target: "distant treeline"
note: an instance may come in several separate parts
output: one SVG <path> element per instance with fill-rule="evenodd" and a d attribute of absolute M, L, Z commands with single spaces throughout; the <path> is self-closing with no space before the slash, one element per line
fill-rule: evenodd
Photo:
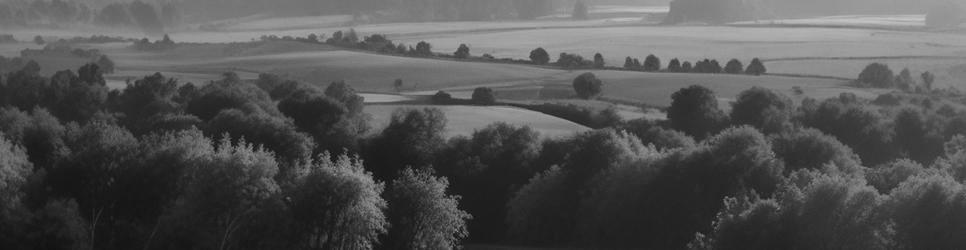
<path fill-rule="evenodd" d="M 160 4 L 147 3 L 137 0 L 130 2 L 120 2 L 104 5 L 100 7 L 75 1 L 53 0 L 39 0 L 30 2 L 13 1 L 0 3 L 0 26 L 9 27 L 49 27 L 64 28 L 81 24 L 93 24 L 117 27 L 137 27 L 149 34 L 161 34 L 166 27 L 173 27 L 179 25 L 182 21 L 182 15 L 180 9 L 174 4 L 169 2 Z"/>

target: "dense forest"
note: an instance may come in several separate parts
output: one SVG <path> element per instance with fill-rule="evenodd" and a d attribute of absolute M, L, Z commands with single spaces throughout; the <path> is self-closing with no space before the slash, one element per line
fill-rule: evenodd
<path fill-rule="evenodd" d="M 36 62 L 27 62 L 23 68 L 0 76 L 0 243 L 13 249 L 95 248 L 100 249 L 447 249 L 466 244 L 497 244 L 557 247 L 673 249 L 963 249 L 966 239 L 942 232 L 964 231 L 966 212 L 966 112 L 963 95 L 956 90 L 935 90 L 903 73 L 888 82 L 902 81 L 912 86 L 868 100 L 844 92 L 837 98 L 796 102 L 776 91 L 757 87 L 742 92 L 726 112 L 710 89 L 696 85 L 674 92 L 666 121 L 618 120 L 599 129 L 550 140 L 531 128 L 495 123 L 468 136 L 444 137 L 447 119 L 439 109 L 399 109 L 385 128 L 373 132 L 363 108 L 364 98 L 343 81 L 320 87 L 267 74 L 248 82 L 229 72 L 220 80 L 195 86 L 156 73 L 128 83 L 125 89 L 109 90 L 97 63 L 43 77 Z M 608 85 L 589 73 L 574 79 L 575 93 L 590 99 Z M 493 104 L 484 88 L 474 95 L 475 106 Z M 859 82 L 879 79 L 861 76 Z M 870 65 L 869 71 L 888 68 Z"/>

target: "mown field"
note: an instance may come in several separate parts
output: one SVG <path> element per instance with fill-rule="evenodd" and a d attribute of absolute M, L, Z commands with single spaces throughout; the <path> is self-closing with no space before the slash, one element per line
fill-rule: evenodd
<path fill-rule="evenodd" d="M 371 115 L 372 119 L 370 123 L 373 132 L 381 131 L 389 122 L 393 112 L 402 108 L 415 109 L 433 107 L 441 109 L 446 115 L 448 121 L 445 133 L 448 137 L 462 135 L 466 136 L 495 122 L 502 122 L 516 126 L 529 126 L 546 138 L 557 138 L 571 135 L 577 132 L 589 130 L 588 128 L 578 124 L 552 116 L 524 109 L 501 106 L 443 106 L 421 105 L 393 105 L 375 104 L 365 106 L 364 112 Z"/>
<path fill-rule="evenodd" d="M 559 52 L 578 53 L 590 58 L 597 51 L 604 55 L 609 65 L 623 65 L 624 56 L 643 58 L 650 53 L 661 57 L 664 65 L 673 57 L 691 61 L 706 58 L 717 59 L 723 63 L 730 58 L 738 58 L 747 63 L 751 57 L 763 58 L 771 73 L 803 76 L 812 75 L 839 78 L 652 73 L 605 70 L 564 70 L 535 66 L 402 57 L 346 50 L 329 46 L 292 42 L 244 43 L 267 34 L 303 36 L 309 33 L 330 33 L 346 27 L 332 27 L 346 17 L 243 19 L 224 26 L 222 31 L 196 31 L 173 33 L 172 38 L 177 41 L 210 43 L 185 45 L 165 52 L 141 52 L 131 49 L 127 43 L 81 45 L 87 48 L 98 48 L 115 60 L 119 70 L 108 78 L 112 87 L 123 87 L 125 81 L 160 72 L 187 82 L 202 83 L 220 78 L 221 72 L 236 71 L 245 79 L 255 79 L 258 73 L 272 73 L 320 85 L 344 79 L 361 92 L 412 95 L 430 95 L 439 90 L 450 92 L 457 98 L 469 98 L 474 87 L 493 87 L 501 100 L 517 102 L 566 102 L 572 97 L 571 79 L 582 73 L 592 71 L 605 82 L 603 99 L 620 103 L 618 111 L 626 118 L 660 118 L 661 114 L 637 109 L 639 105 L 661 107 L 669 105 L 671 93 L 693 84 L 705 85 L 717 93 L 722 107 L 726 108 L 739 92 L 757 86 L 778 90 L 797 100 L 807 97 L 822 99 L 849 92 L 870 98 L 887 90 L 848 88 L 848 78 L 855 78 L 865 65 L 874 61 L 890 63 L 897 72 L 904 67 L 912 69 L 914 74 L 927 70 L 937 74 L 937 87 L 966 85 L 966 41 L 962 35 L 877 29 L 816 27 L 646 26 L 636 21 L 611 18 L 582 21 L 548 19 L 535 21 L 365 24 L 352 27 L 362 35 L 377 33 L 389 34 L 389 38 L 409 44 L 424 40 L 432 42 L 434 51 L 445 53 L 452 51 L 461 43 L 469 44 L 474 55 L 489 53 L 497 57 L 525 59 L 532 48 L 545 47 L 554 59 Z M 532 125 L 552 136 L 567 134 L 580 128 L 537 114 L 497 107 L 491 108 L 453 106 L 443 108 L 451 118 L 451 134 L 466 134 L 491 122 L 502 121 Z M 917 22 L 911 17 L 836 17 L 815 21 L 820 22 Z M 386 95 L 392 101 L 378 101 L 369 108 L 378 124 L 388 121 L 396 95 Z M 47 36 L 90 35 L 77 31 L 35 31 L 13 32 L 20 39 L 39 34 Z M 39 46 L 22 43 L 0 45 L 0 55 L 13 56 L 22 48 Z M 109 35 L 138 36 L 126 31 L 94 30 Z M 75 68 L 80 65 L 52 64 L 56 67 Z M 401 88 L 392 85 L 396 79 L 404 80 Z M 622 12 L 618 7 L 600 12 Z M 796 87 L 803 89 L 802 95 L 791 90 Z"/>

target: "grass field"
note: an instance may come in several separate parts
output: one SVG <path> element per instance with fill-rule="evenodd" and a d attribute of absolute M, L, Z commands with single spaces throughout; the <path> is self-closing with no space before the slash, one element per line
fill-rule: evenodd
<path fill-rule="evenodd" d="M 463 135 L 470 135 L 474 132 L 496 122 L 503 122 L 517 126 L 529 126 L 539 132 L 542 136 L 555 138 L 571 135 L 577 132 L 589 130 L 588 128 L 572 122 L 555 117 L 532 111 L 510 107 L 494 106 L 438 106 L 416 105 L 366 105 L 364 111 L 372 116 L 370 123 L 373 131 L 381 131 L 389 122 L 393 112 L 401 108 L 418 108 L 433 107 L 441 109 L 446 115 L 448 121 L 445 133 L 448 137 Z"/>

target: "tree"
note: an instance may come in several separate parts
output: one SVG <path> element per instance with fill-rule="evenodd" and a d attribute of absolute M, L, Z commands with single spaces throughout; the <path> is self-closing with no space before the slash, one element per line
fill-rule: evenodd
<path fill-rule="evenodd" d="M 366 156 L 368 166 L 378 180 L 389 181 L 393 179 L 398 172 L 408 166 L 421 166 L 428 165 L 435 161 L 436 154 L 445 146 L 444 135 L 443 133 L 446 127 L 447 121 L 445 114 L 438 108 L 426 108 L 424 109 L 399 109 L 394 111 L 388 126 L 378 135 L 373 138 L 367 143 Z"/>
<path fill-rule="evenodd" d="M 594 64 L 595 68 L 604 68 L 605 66 L 605 61 L 603 57 L 600 53 L 596 53 L 594 57 Z"/>
<path fill-rule="evenodd" d="M 603 84 L 601 80 L 596 77 L 593 73 L 589 72 L 580 75 L 573 80 L 573 87 L 578 97 L 584 99 L 594 99 L 600 95 L 602 91 Z"/>
<path fill-rule="evenodd" d="M 531 52 L 529 57 L 532 63 L 539 65 L 544 65 L 550 62 L 549 54 L 542 48 L 538 48 L 531 51 Z"/>
<path fill-rule="evenodd" d="M 430 43 L 423 41 L 419 41 L 421 42 L 417 43 L 416 49 L 415 51 L 416 55 L 421 56 L 433 56 L 432 47 Z"/>
<path fill-rule="evenodd" d="M 950 220 L 950 218 L 963 218 L 966 207 L 966 200 L 960 197 L 966 193 L 962 184 L 947 175 L 935 174 L 925 174 L 912 177 L 904 181 L 892 191 L 891 197 L 886 202 L 886 210 L 889 214 L 895 232 L 893 237 L 897 249 L 956 249 L 966 245 L 966 240 L 958 237 L 950 237 L 944 234 L 935 232 L 951 232 L 964 230 L 964 225 L 956 220 Z"/>
<path fill-rule="evenodd" d="M 683 72 L 681 63 L 677 58 L 673 58 L 669 63 L 667 70 L 670 72 L 674 73 Z"/>
<path fill-rule="evenodd" d="M 872 63 L 867 66 L 860 74 L 857 81 L 861 84 L 877 88 L 890 88 L 894 87 L 894 76 L 893 72 L 887 65 L 879 63 Z"/>
<path fill-rule="evenodd" d="M 785 95 L 760 87 L 754 87 L 740 93 L 733 104 L 730 116 L 732 122 L 736 124 L 751 125 L 766 133 L 776 133 L 782 131 L 785 127 L 790 126 L 789 122 L 793 108 L 792 101 Z"/>
<path fill-rule="evenodd" d="M 483 87 L 479 87 L 474 90 L 472 96 L 472 101 L 477 104 L 482 105 L 490 105 L 495 104 L 496 100 L 495 94 L 491 88 Z"/>
<path fill-rule="evenodd" d="M 20 205 L 24 194 L 24 186 L 33 170 L 33 166 L 27 156 L 25 150 L 9 141 L 4 137 L 2 132 L 0 132 L 0 173 L 4 173 L 0 177 L 0 205 L 0 211 L 6 213 Z M 7 219 L 6 216 L 0 215 L 0 221 Z"/>
<path fill-rule="evenodd" d="M 922 72 L 921 77 L 923 82 L 923 86 L 928 90 L 932 90 L 933 88 L 933 83 L 935 79 L 935 75 L 930 72 Z"/>
<path fill-rule="evenodd" d="M 334 160 L 327 154 L 323 154 L 304 175 L 297 177 L 295 185 L 291 193 L 292 213 L 294 219 L 300 226 L 299 237 L 305 247 L 316 249 L 373 249 L 380 235 L 386 233 L 389 226 L 384 212 L 387 208 L 387 203 L 381 196 L 384 189 L 384 183 L 375 181 L 370 173 L 365 171 L 360 159 L 343 155 Z"/>
<path fill-rule="evenodd" d="M 96 65 L 101 69 L 103 73 L 111 74 L 115 72 L 115 63 L 105 55 L 103 55 L 97 60 Z"/>
<path fill-rule="evenodd" d="M 724 69 L 724 72 L 730 74 L 743 74 L 744 72 L 744 67 L 742 63 L 738 60 L 736 59 L 731 59 L 726 65 Z"/>
<path fill-rule="evenodd" d="M 38 35 L 34 37 L 33 42 L 37 45 L 44 45 L 46 43 L 44 39 L 44 38 L 39 35 Z"/>
<path fill-rule="evenodd" d="M 214 152 L 203 161 L 190 173 L 179 205 L 173 208 L 179 222 L 189 224 L 192 245 L 223 249 L 231 248 L 238 239 L 234 238 L 235 233 L 249 225 L 253 217 L 270 198 L 278 194 L 280 190 L 274 179 L 278 171 L 278 165 L 272 153 L 240 140 L 236 147 L 227 137 L 219 142 Z"/>
<path fill-rule="evenodd" d="M 761 75 L 767 73 L 767 69 L 759 58 L 754 58 L 748 66 L 746 70 L 745 71 L 746 74 L 751 75 L 757 75 L 755 76 Z"/>
<path fill-rule="evenodd" d="M 904 108 L 896 115 L 894 124 L 895 143 L 900 149 L 902 155 L 916 161 L 928 163 L 931 159 L 931 153 L 937 154 L 940 152 L 930 152 L 929 148 L 926 144 L 926 132 L 925 122 L 919 110 L 911 108 Z"/>
<path fill-rule="evenodd" d="M 693 85 L 689 87 L 680 89 L 672 95 L 672 103 L 667 112 L 672 127 L 675 129 L 697 138 L 703 138 L 718 131 L 725 126 L 727 117 L 718 107 L 718 101 L 711 90 L 699 85 Z"/>
<path fill-rule="evenodd" d="M 442 151 L 434 167 L 441 175 L 450 179 L 452 192 L 461 196 L 461 207 L 474 216 L 468 227 L 472 233 L 470 241 L 477 242 L 493 242 L 502 240 L 506 230 L 506 205 L 512 193 L 521 186 L 526 184 L 527 180 L 542 169 L 535 164 L 543 145 L 538 132 L 527 126 L 519 127 L 501 123 L 495 123 L 474 132 L 470 138 L 460 137 L 450 139 L 448 147 Z"/>
<path fill-rule="evenodd" d="M 686 61 L 682 63 L 680 72 L 685 72 L 685 73 L 694 71 L 693 70 L 693 67 L 691 63 L 691 62 Z"/>
<path fill-rule="evenodd" d="M 470 51 L 469 47 L 465 44 L 460 44 L 459 48 L 454 53 L 454 57 L 462 59 L 466 59 L 466 58 L 470 57 Z"/>
<path fill-rule="evenodd" d="M 406 168 L 399 173 L 397 178 L 393 181 L 388 194 L 389 208 L 389 220 L 392 226 L 389 231 L 387 246 L 397 249 L 453 249 L 458 247 L 460 240 L 468 236 L 466 221 L 473 217 L 459 208 L 459 197 L 445 194 L 449 184 L 446 178 L 433 176 L 433 170 L 414 170 L 410 168 Z"/>
<path fill-rule="evenodd" d="M 653 72 L 660 71 L 661 69 L 661 62 L 659 58 L 652 54 L 652 55 L 647 56 L 643 65 L 643 69 L 644 71 Z"/>
<path fill-rule="evenodd" d="M 802 184 L 785 186 L 783 193 L 795 194 L 780 198 L 764 200 L 756 197 L 726 198 L 724 207 L 715 220 L 712 233 L 706 237 L 700 233 L 690 245 L 698 249 L 850 249 L 854 248 L 873 249 L 890 249 L 892 233 L 889 222 L 880 211 L 887 199 L 860 179 L 838 176 L 805 173 L 795 177 Z"/>
<path fill-rule="evenodd" d="M 310 136 L 298 131 L 296 126 L 286 119 L 261 113 L 248 113 L 235 109 L 228 109 L 220 112 L 208 122 L 205 131 L 208 136 L 216 136 L 228 133 L 227 138 L 237 141 L 247 140 L 249 142 L 257 144 L 278 155 L 279 160 L 288 163 L 296 162 L 311 157 L 316 146 Z"/>
<path fill-rule="evenodd" d="M 587 20 L 588 18 L 588 9 L 587 5 L 583 3 L 584 2 L 579 0 L 575 3 L 573 12 L 572 17 L 577 20 Z"/>
<path fill-rule="evenodd" d="M 402 79 L 400 78 L 398 78 L 394 80 L 393 85 L 394 88 L 398 93 L 404 85 L 404 83 Z"/>
<path fill-rule="evenodd" d="M 908 91 L 913 90 L 916 84 L 908 68 L 904 68 L 899 75 L 896 76 L 894 82 L 897 87 L 902 90 Z"/>
<path fill-rule="evenodd" d="M 861 162 L 858 156 L 852 152 L 852 149 L 838 141 L 836 138 L 815 129 L 798 129 L 793 131 L 787 131 L 777 135 L 771 139 L 773 150 L 778 158 L 784 161 L 786 171 L 791 172 L 802 169 L 820 170 L 828 164 L 831 164 L 843 172 L 848 173 L 858 172 L 858 166 L 861 166 Z"/>

